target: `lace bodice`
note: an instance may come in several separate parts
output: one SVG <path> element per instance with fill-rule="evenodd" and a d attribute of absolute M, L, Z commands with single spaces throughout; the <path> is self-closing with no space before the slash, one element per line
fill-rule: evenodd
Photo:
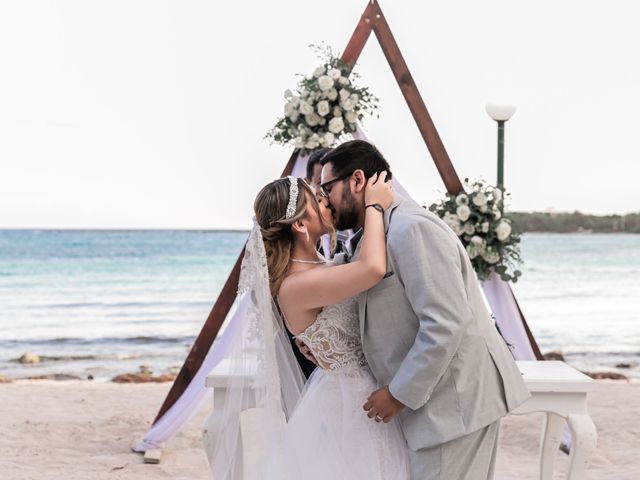
<path fill-rule="evenodd" d="M 336 370 L 346 367 L 357 367 L 366 365 L 366 361 L 363 353 L 360 335 L 357 305 L 355 298 L 351 298 L 337 304 L 324 307 L 317 316 L 315 321 L 296 337 L 307 345 L 316 359 L 319 366 L 325 370 Z"/>

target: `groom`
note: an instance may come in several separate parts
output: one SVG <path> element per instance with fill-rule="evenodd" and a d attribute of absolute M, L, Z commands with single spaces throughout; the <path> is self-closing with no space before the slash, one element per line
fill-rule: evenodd
<path fill-rule="evenodd" d="M 383 212 L 387 237 L 387 274 L 383 280 L 358 297 L 361 334 L 364 352 L 372 372 L 382 387 L 371 394 L 363 406 L 371 420 L 389 422 L 397 414 L 408 445 L 412 480 L 490 479 L 493 475 L 500 419 L 530 396 L 506 345 L 499 335 L 486 308 L 479 285 L 466 252 L 457 237 L 441 219 L 412 201 L 396 196 L 393 204 Z M 328 201 L 338 230 L 360 229 L 352 246 L 361 238 L 366 208 L 382 208 L 364 204 L 364 191 L 367 179 L 377 172 L 390 170 L 389 165 L 377 149 L 366 141 L 356 140 L 342 144 L 322 158 L 321 191 Z M 359 244 L 353 254 L 354 260 L 359 254 Z"/>

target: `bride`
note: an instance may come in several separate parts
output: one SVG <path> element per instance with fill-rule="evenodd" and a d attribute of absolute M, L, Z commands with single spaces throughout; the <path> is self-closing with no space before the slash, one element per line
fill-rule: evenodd
<path fill-rule="evenodd" d="M 341 264 L 327 261 L 316 252 L 317 241 L 324 233 L 334 235 L 332 213 L 323 197 L 316 198 L 314 191 L 302 180 L 291 176 L 270 182 L 258 194 L 254 204 L 255 224 L 246 247 L 239 286 L 238 305 L 248 304 L 242 325 L 227 326 L 234 329 L 226 357 L 230 381 L 224 406 L 214 405 L 221 417 L 217 442 L 210 458 L 212 478 L 309 479 L 355 479 L 404 480 L 408 478 L 406 443 L 396 419 L 369 418 L 363 408 L 369 394 L 379 388 L 368 367 L 362 349 L 356 295 L 372 287 L 384 277 L 387 265 L 383 215 L 378 208 L 367 208 L 361 250 L 356 262 Z M 308 347 L 319 366 L 305 384 L 285 331 L 285 326 Z M 365 204 L 389 207 L 393 199 L 390 182 L 386 183 L 386 171 L 368 179 L 365 191 Z"/>

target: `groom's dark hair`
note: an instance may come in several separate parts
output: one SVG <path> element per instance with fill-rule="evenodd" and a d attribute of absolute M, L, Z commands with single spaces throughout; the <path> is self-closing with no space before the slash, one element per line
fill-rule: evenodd
<path fill-rule="evenodd" d="M 351 174 L 358 169 L 363 170 L 367 179 L 379 172 L 384 171 L 388 171 L 387 180 L 392 178 L 390 167 L 388 163 L 376 147 L 368 142 L 361 140 L 353 140 L 344 143 L 327 153 L 321 160 L 321 165 L 331 164 L 333 172 L 336 178 Z"/>

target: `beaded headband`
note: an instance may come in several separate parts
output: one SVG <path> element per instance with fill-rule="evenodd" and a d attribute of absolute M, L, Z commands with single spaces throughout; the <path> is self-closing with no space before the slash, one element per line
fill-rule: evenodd
<path fill-rule="evenodd" d="M 298 179 L 293 176 L 287 176 L 290 182 L 289 195 L 289 200 L 286 212 L 285 218 L 290 219 L 295 216 L 299 192 L 298 185 Z"/>

